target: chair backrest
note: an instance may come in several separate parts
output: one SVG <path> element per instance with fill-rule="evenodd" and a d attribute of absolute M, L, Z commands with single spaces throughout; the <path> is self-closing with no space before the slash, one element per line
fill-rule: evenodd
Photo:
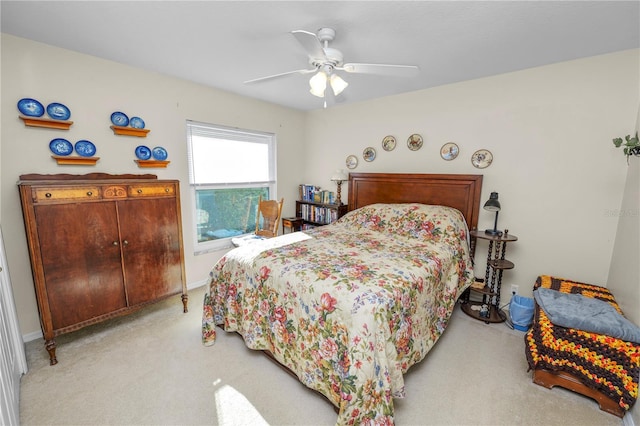
<path fill-rule="evenodd" d="M 281 219 L 281 215 L 284 199 L 282 198 L 279 202 L 275 200 L 262 200 L 261 195 L 258 202 L 258 210 L 256 220 L 256 226 L 255 235 L 269 238 L 277 236 L 279 224 Z"/>

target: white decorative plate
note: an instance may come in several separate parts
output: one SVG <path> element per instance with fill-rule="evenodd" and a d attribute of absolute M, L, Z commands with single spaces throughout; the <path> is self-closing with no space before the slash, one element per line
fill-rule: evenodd
<path fill-rule="evenodd" d="M 363 157 L 365 161 L 370 162 L 374 161 L 376 157 L 376 152 L 374 148 L 372 147 L 367 147 L 363 152 Z"/>
<path fill-rule="evenodd" d="M 454 159 L 458 156 L 459 152 L 459 148 L 458 145 L 452 142 L 450 142 L 445 144 L 441 147 L 440 154 L 443 159 L 449 161 Z"/>
<path fill-rule="evenodd" d="M 417 134 L 413 134 L 407 139 L 407 144 L 410 150 L 415 151 L 419 150 L 422 147 L 423 143 L 423 139 L 421 135 Z"/>
<path fill-rule="evenodd" d="M 357 167 L 358 163 L 358 158 L 354 155 L 349 155 L 346 159 L 346 165 L 348 169 L 354 169 Z"/>
<path fill-rule="evenodd" d="M 471 161 L 474 167 L 481 169 L 488 167 L 492 163 L 493 159 L 492 153 L 485 149 L 482 149 L 475 151 L 471 158 Z"/>
<path fill-rule="evenodd" d="M 392 151 L 396 146 L 396 140 L 394 136 L 389 135 L 384 138 L 382 142 L 382 146 L 385 151 Z"/>

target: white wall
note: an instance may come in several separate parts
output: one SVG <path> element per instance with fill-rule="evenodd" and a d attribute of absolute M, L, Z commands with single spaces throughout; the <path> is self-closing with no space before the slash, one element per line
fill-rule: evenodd
<path fill-rule="evenodd" d="M 622 152 L 614 148 L 611 138 L 630 133 L 634 127 L 639 100 L 639 50 L 631 50 L 454 84 L 402 95 L 310 113 L 306 130 L 309 159 L 305 181 L 325 184 L 332 170 L 344 166 L 345 158 L 352 153 L 360 158 L 355 172 L 474 173 L 484 174 L 482 202 L 494 191 L 498 192 L 502 206 L 497 227 L 509 229 L 519 240 L 508 245 L 507 258 L 515 263 L 515 269 L 504 272 L 503 301 L 507 303 L 510 284 L 518 284 L 521 294 L 530 296 L 537 275 L 551 274 L 606 286 L 618 219 L 614 213 L 620 209 L 628 167 Z M 480 170 L 473 167 L 469 159 L 474 151 L 482 148 L 490 150 L 495 158 L 491 167 Z M 460 148 L 458 159 L 445 162 L 439 155 L 440 146 L 449 141 L 456 142 Z M 476 275 L 484 276 L 487 243 L 480 242 L 476 257 Z M 409 151 L 405 140 L 412 133 L 420 133 L 426 142 L 420 151 Z M 391 153 L 381 149 L 381 142 L 386 135 L 394 135 L 400 143 Z M 494 214 L 481 209 L 479 229 L 493 227 Z M 377 149 L 377 158 L 372 162 L 363 162 L 362 153 L 368 145 Z M 352 77 L 349 84 L 357 85 L 357 77 Z M 638 311 L 638 304 L 628 308 Z"/>
<path fill-rule="evenodd" d="M 609 274 L 608 288 L 613 292 L 619 305 L 629 319 L 640 325 L 640 272 L 640 157 L 630 157 L 624 195 L 618 214 L 619 218 L 614 249 Z M 640 132 L 640 109 L 639 107 L 636 128 L 636 132 Z M 640 417 L 637 423 L 640 424 Z"/>
<path fill-rule="evenodd" d="M 355 154 L 361 160 L 355 172 L 479 173 L 484 175 L 483 202 L 491 191 L 499 191 L 502 207 L 498 227 L 508 229 L 521 240 L 510 245 L 507 256 L 517 267 L 505 273 L 503 288 L 519 283 L 522 294 L 528 294 L 537 274 L 552 274 L 606 285 L 619 217 L 609 214 L 621 207 L 627 172 L 625 157 L 610 143 L 612 138 L 632 132 L 639 103 L 639 49 L 528 70 L 304 114 L 222 91 L 2 34 L 2 84 L 0 210 L 22 333 L 40 331 L 16 184 L 20 173 L 138 173 L 151 171 L 135 168 L 133 150 L 139 143 L 167 148 L 171 162 L 167 169 L 150 169 L 160 177 L 181 180 L 187 278 L 190 284 L 202 281 L 220 253 L 193 257 L 184 121 L 188 119 L 278 133 L 278 196 L 285 197 L 285 216 L 293 213 L 298 184 L 304 181 L 335 189 L 329 178 L 334 169 L 343 168 L 346 155 Z M 35 97 L 44 103 L 59 101 L 70 107 L 74 124 L 68 132 L 26 128 L 18 118 L 16 103 L 21 97 Z M 57 166 L 50 157 L 48 142 L 55 137 L 93 140 L 101 158 L 95 167 Z M 146 139 L 117 137 L 109 128 L 109 115 L 116 110 L 143 117 L 151 131 Z M 472 167 L 469 156 L 480 147 L 493 151 L 494 164 L 482 171 Z M 439 157 L 439 148 L 447 141 L 457 142 L 462 152 L 457 159 L 447 163 Z M 426 143 L 420 151 L 409 151 L 404 141 L 412 133 L 422 133 Z M 400 141 L 393 152 L 382 151 L 381 139 L 391 133 Z M 486 245 L 478 244 L 477 274 L 483 275 Z M 364 163 L 361 152 L 370 145 L 379 153 L 374 162 Z M 493 226 L 493 214 L 481 210 L 480 229 Z M 193 301 L 191 307 L 197 310 L 201 301 Z M 349 82 L 357 85 L 355 75 Z"/>
<path fill-rule="evenodd" d="M 278 197 L 285 197 L 284 213 L 290 215 L 294 213 L 298 181 L 303 172 L 305 151 L 302 113 L 195 84 L 8 35 L 2 33 L 1 175 L 1 214 L 19 319 L 23 334 L 40 333 L 40 327 L 16 182 L 22 173 L 152 173 L 161 178 L 180 180 L 187 282 L 191 285 L 206 280 L 209 270 L 220 256 L 220 252 L 193 256 L 191 197 L 189 192 L 185 121 L 189 119 L 234 127 L 277 133 L 278 153 Z M 61 102 L 70 108 L 74 125 L 67 131 L 26 127 L 18 117 L 17 101 L 24 97 L 36 98 L 46 106 L 50 102 Z M 81 139 L 91 140 L 97 147 L 98 162 L 96 166 L 58 166 L 52 158 L 48 146 L 50 139 L 62 137 L 74 142 Z M 110 128 L 110 116 L 115 110 L 143 117 L 150 132 L 146 138 L 115 136 Z M 171 162 L 166 169 L 139 169 L 135 163 L 134 148 L 140 144 L 166 147 Z M 189 307 L 200 310 L 201 300 L 191 300 Z"/>

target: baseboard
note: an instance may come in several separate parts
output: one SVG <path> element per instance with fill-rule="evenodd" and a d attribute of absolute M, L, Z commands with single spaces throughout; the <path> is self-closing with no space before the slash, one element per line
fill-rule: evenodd
<path fill-rule="evenodd" d="M 24 334 L 22 337 L 24 343 L 28 343 L 28 342 L 36 340 L 41 339 L 43 338 L 43 334 L 41 330 L 36 332 L 28 333 L 29 334 Z"/>
<path fill-rule="evenodd" d="M 203 279 L 205 280 L 198 281 L 187 285 L 187 289 L 189 290 L 193 290 L 194 289 L 199 288 L 207 284 L 208 280 L 209 279 Z"/>
<path fill-rule="evenodd" d="M 21 335 L 24 343 L 27 343 L 36 340 L 43 339 L 43 334 L 41 330 Z M 205 286 L 209 279 L 205 279 L 200 281 L 194 282 L 187 285 L 187 290 L 191 290 Z M 628 426 L 634 426 L 633 424 Z"/>
<path fill-rule="evenodd" d="M 622 425 L 625 426 L 635 426 L 635 423 L 633 418 L 630 412 L 627 412 L 623 418 L 622 421 Z"/>

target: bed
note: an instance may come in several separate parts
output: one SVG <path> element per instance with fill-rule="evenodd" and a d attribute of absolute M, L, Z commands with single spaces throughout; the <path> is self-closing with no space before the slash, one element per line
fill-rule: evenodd
<path fill-rule="evenodd" d="M 422 360 L 445 330 L 457 300 L 473 281 L 473 274 L 468 231 L 477 227 L 482 175 L 388 174 L 351 173 L 349 180 L 349 212 L 333 224 L 302 232 L 295 232 L 234 249 L 221 258 L 212 269 L 203 306 L 202 338 L 205 346 L 215 343 L 216 326 L 222 326 L 225 331 L 239 333 L 249 348 L 268 352 L 272 358 L 294 374 L 305 386 L 322 393 L 338 410 L 337 424 L 393 424 L 393 399 L 405 397 L 403 376 L 411 367 Z"/>

